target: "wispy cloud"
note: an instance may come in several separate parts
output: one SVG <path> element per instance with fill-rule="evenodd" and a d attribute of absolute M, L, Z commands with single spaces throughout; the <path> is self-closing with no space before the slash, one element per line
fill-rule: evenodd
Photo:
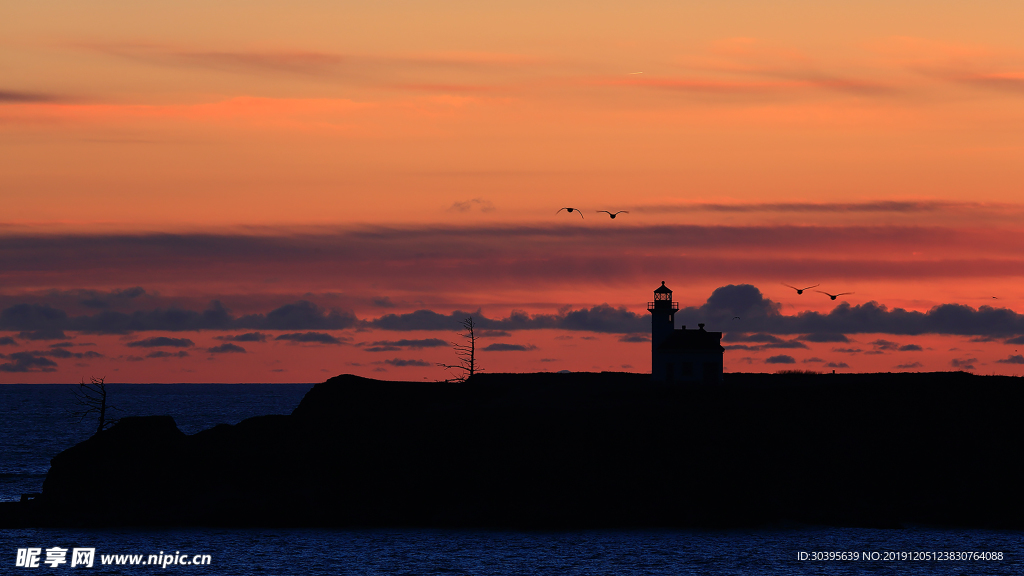
<path fill-rule="evenodd" d="M 923 213 L 943 211 L 976 210 L 1003 210 L 1024 211 L 1024 205 L 1003 203 L 961 202 L 939 201 L 911 201 L 873 201 L 850 203 L 824 202 L 820 203 L 796 202 L 756 203 L 707 203 L 699 202 L 679 204 L 639 205 L 634 206 L 629 209 L 639 213 L 684 213 L 697 211 L 735 213 L 777 212 L 782 213 Z"/>
<path fill-rule="evenodd" d="M 344 55 L 326 52 L 294 50 L 188 50 L 167 45 L 144 43 L 100 43 L 96 44 L 79 44 L 78 48 L 108 55 L 156 65 L 202 68 L 224 71 L 257 73 L 262 72 L 301 74 L 326 74 L 334 72 L 350 59 Z"/>
<path fill-rule="evenodd" d="M 658 77 L 651 75 L 640 76 L 634 75 L 597 80 L 595 83 L 609 85 L 638 87 L 698 96 L 739 97 L 792 96 L 800 92 L 817 91 L 826 91 L 865 96 L 889 95 L 895 91 L 893 87 L 876 82 L 847 78 L 835 77 L 813 72 L 785 72 L 762 70 L 759 74 L 763 79 L 735 79 L 693 76 Z"/>
<path fill-rule="evenodd" d="M 180 51 L 156 53 L 154 59 L 162 58 L 167 61 L 184 65 L 235 71 L 264 71 L 306 74 L 320 74 L 329 73 L 336 70 L 349 59 L 342 55 L 329 53 L 301 51 L 257 52 L 223 51 L 191 52 Z"/>
<path fill-rule="evenodd" d="M 455 92 L 474 88 L 473 84 L 444 82 L 453 74 L 479 76 L 498 71 L 504 72 L 520 70 L 543 63 L 538 58 L 512 53 L 450 51 L 399 53 L 346 53 L 301 49 L 197 49 L 157 43 L 80 43 L 77 48 L 154 66 L 186 68 L 250 75 L 287 75 L 346 80 L 404 89 Z M 478 85 L 476 89 L 487 89 Z"/>
<path fill-rule="evenodd" d="M 1024 94 L 1024 54 L 1017 49 L 990 45 L 943 42 L 925 38 L 895 37 L 875 44 L 874 50 L 888 58 L 897 66 L 932 80 L 1014 95 Z"/>
<path fill-rule="evenodd" d="M 1007 92 L 1019 95 L 1024 95 L 1024 72 L 1011 72 L 1007 73 L 995 73 L 963 75 L 956 79 L 961 83 L 978 87 Z"/>
<path fill-rule="evenodd" d="M 0 105 L 7 103 L 50 103 L 64 100 L 53 95 L 39 93 L 4 90 L 0 89 Z"/>
<path fill-rule="evenodd" d="M 468 212 L 474 209 L 476 209 L 482 212 L 492 212 L 496 209 L 491 201 L 480 198 L 475 198 L 470 200 L 454 202 L 448 210 L 455 212 Z"/>

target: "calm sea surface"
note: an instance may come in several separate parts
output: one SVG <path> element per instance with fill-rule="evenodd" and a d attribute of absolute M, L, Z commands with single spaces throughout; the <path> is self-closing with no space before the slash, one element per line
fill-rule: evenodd
<path fill-rule="evenodd" d="M 572 574 L 738 574 L 1024 574 L 1024 532 L 937 529 L 921 527 L 898 530 L 800 527 L 743 531 L 612 531 L 546 532 L 405 530 L 283 530 L 185 529 L 163 530 L 83 530 L 47 529 L 0 530 L 0 574 L 80 573 L 85 574 L 130 574 L 153 573 L 250 575 L 371 574 Z M 65 413 L 74 407 L 70 385 L 0 385 L 0 500 L 16 500 L 23 492 L 39 492 L 52 456 L 88 437 L 92 427 Z M 312 385 L 140 385 L 110 385 L 111 403 L 122 408 L 122 415 L 171 414 L 184 432 L 190 434 L 220 423 L 234 424 L 253 415 L 290 413 Z M 41 562 L 39 569 L 15 567 L 18 548 L 96 548 L 93 568 L 69 567 L 70 561 L 53 569 Z M 144 563 L 159 555 L 191 559 L 196 555 L 209 555 L 210 565 L 102 565 L 104 557 L 115 556 L 128 563 L 135 554 Z M 800 560 L 800 553 L 841 552 L 859 555 L 858 559 L 829 561 Z M 941 556 L 943 560 L 902 560 L 900 552 Z M 961 552 L 980 552 L 999 559 L 962 560 Z"/>
<path fill-rule="evenodd" d="M 96 428 L 96 419 L 83 421 L 71 413 L 78 409 L 73 392 L 77 385 L 0 385 L 0 411 L 4 416 L 0 422 L 0 501 L 18 500 L 22 493 L 39 492 L 53 456 L 89 438 Z M 193 434 L 221 423 L 235 424 L 250 417 L 268 414 L 290 414 L 313 384 L 109 384 L 107 404 L 117 409 L 107 414 L 113 417 L 128 416 L 171 415 L 183 433 Z"/>

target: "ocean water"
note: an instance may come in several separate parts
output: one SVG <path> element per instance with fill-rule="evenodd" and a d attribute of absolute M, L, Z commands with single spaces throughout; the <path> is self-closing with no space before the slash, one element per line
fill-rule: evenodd
<path fill-rule="evenodd" d="M 0 501 L 18 500 L 23 493 L 40 492 L 52 457 L 86 439 L 95 432 L 96 419 L 84 420 L 72 413 L 78 409 L 74 395 L 77 384 L 27 385 L 8 384 L 0 386 L 0 434 Z M 313 384 L 108 384 L 109 417 L 161 415 L 171 415 L 183 433 L 193 434 L 221 423 L 235 424 L 250 417 L 268 414 L 290 414 Z"/>
<path fill-rule="evenodd" d="M 179 574 L 269 575 L 349 574 L 356 575 L 676 575 L 901 574 L 960 575 L 1019 574 L 1023 573 L 1021 533 L 973 530 L 804 528 L 750 531 L 614 531 L 544 532 L 409 530 L 226 530 L 208 529 L 88 531 L 60 530 L 0 530 L 0 573 L 31 573 L 134 574 L 165 572 Z M 17 548 L 95 547 L 94 568 L 88 569 L 62 565 L 55 569 L 45 566 L 34 569 L 15 567 Z M 209 554 L 209 565 L 100 565 L 104 557 L 141 555 L 142 562 L 159 555 L 192 558 Z M 988 552 L 1001 560 L 899 560 L 901 552 L 933 553 Z M 800 560 L 800 553 L 858 553 L 859 560 Z M 878 559 L 863 558 L 877 553 Z"/>
<path fill-rule="evenodd" d="M 375 574 L 440 575 L 461 574 L 547 574 L 556 575 L 723 574 L 746 575 L 777 574 L 1024 574 L 1024 532 L 931 528 L 878 529 L 789 526 L 769 529 L 717 531 L 661 530 L 538 532 L 465 530 L 185 529 L 83 530 L 53 529 L 0 530 L 0 574 L 71 573 L 94 574 L 132 574 L 155 573 L 248 575 Z M 23 492 L 39 492 L 52 455 L 87 438 L 95 427 L 66 413 L 73 408 L 72 385 L 1 385 L 0 398 L 0 500 L 16 500 Z M 254 415 L 290 413 L 311 385 L 223 384 L 157 385 L 110 385 L 110 403 L 121 408 L 121 415 L 171 414 L 184 432 L 190 434 L 220 423 L 235 423 Z M 69 550 L 65 563 L 52 568 L 40 561 L 40 568 L 16 567 L 18 549 L 56 547 Z M 70 550 L 76 547 L 96 549 L 93 568 L 71 567 Z M 159 564 L 209 555 L 208 565 Z M 143 564 L 126 564 L 135 558 Z"/>

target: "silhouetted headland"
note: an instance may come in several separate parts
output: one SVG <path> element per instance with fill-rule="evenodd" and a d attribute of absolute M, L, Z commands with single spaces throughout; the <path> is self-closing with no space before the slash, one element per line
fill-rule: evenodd
<path fill-rule="evenodd" d="M 639 527 L 737 527 L 789 522 L 851 526 L 939 525 L 1024 528 L 1024 470 L 1022 466 L 1024 389 L 1019 378 L 950 373 L 823 375 L 789 374 L 726 374 L 724 383 L 686 386 L 655 384 L 645 374 L 577 373 L 569 374 L 478 374 L 466 383 L 387 382 L 342 374 L 312 388 L 291 415 L 257 417 L 186 436 L 169 417 L 129 418 L 54 457 L 40 496 L 25 502 L 2 505 L 4 526 L 218 525 L 231 526 L 432 526 L 538 528 Z"/>

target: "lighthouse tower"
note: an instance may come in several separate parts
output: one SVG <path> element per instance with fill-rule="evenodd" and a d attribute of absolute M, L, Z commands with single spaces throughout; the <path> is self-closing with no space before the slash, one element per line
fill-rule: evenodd
<path fill-rule="evenodd" d="M 662 373 L 667 362 L 662 358 L 664 354 L 660 349 L 662 344 L 672 335 L 675 328 L 674 321 L 674 315 L 678 308 L 678 303 L 672 301 L 672 290 L 666 287 L 663 280 L 661 286 L 654 291 L 654 302 L 648 302 L 648 309 L 652 316 L 652 378 L 656 380 L 666 380 L 666 375 Z"/>
<path fill-rule="evenodd" d="M 704 323 L 699 323 L 696 330 L 687 330 L 685 326 L 675 330 L 674 316 L 678 309 L 678 303 L 672 301 L 672 292 L 663 281 L 661 286 L 654 291 L 654 301 L 648 303 L 648 309 L 652 316 L 652 380 L 660 382 L 719 383 L 723 381 L 724 349 L 721 345 L 722 332 L 706 332 Z"/>

